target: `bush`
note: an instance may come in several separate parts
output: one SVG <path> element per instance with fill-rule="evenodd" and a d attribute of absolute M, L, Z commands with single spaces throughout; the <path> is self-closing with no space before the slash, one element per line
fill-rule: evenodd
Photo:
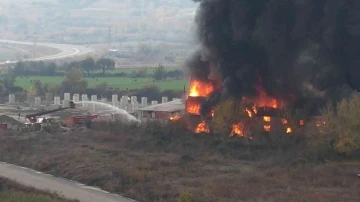
<path fill-rule="evenodd" d="M 340 102 L 334 107 L 330 103 L 322 110 L 321 114 L 321 118 L 323 125 L 320 129 L 321 141 L 325 141 L 332 146 L 335 151 L 341 154 L 350 155 L 354 154 L 360 150 L 360 132 L 359 128 L 360 124 L 359 122 L 360 118 L 360 93 L 354 93 L 350 98 L 344 99 Z"/>
<path fill-rule="evenodd" d="M 179 202 L 192 202 L 194 201 L 194 197 L 193 196 L 190 192 L 186 191 L 182 191 L 179 196 L 178 196 L 176 201 Z"/>

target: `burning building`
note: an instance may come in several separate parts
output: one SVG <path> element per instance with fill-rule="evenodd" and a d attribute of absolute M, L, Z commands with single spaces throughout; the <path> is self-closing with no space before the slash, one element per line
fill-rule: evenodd
<path fill-rule="evenodd" d="M 357 44 L 360 44 L 360 19 L 357 11 L 360 7 L 360 1 L 354 0 L 339 1 L 335 0 L 303 1 L 281 0 L 193 0 L 200 3 L 195 19 L 197 37 L 199 44 L 199 48 L 186 63 L 191 76 L 188 94 L 186 100 L 186 112 L 193 117 L 190 123 L 192 128 L 206 125 L 207 117 L 211 117 L 215 106 L 222 100 L 234 97 L 254 103 L 254 108 L 246 110 L 249 116 L 256 114 L 270 117 L 276 115 L 277 109 L 286 107 L 297 108 L 308 107 L 309 115 L 316 113 L 321 106 L 329 99 L 335 101 L 350 94 L 353 90 L 360 90 L 359 67 L 358 69 L 360 49 Z M 271 125 L 265 124 L 264 131 L 270 130 Z M 286 128 L 286 133 L 292 133 L 292 128 Z M 270 119 L 264 118 L 265 123 Z M 236 125 L 235 130 L 240 129 Z M 300 125 L 304 124 L 303 120 Z"/>

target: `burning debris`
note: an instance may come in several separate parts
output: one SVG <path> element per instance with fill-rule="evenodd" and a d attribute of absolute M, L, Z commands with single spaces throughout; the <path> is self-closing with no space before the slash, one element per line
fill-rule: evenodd
<path fill-rule="evenodd" d="M 181 119 L 181 116 L 179 115 L 174 115 L 169 118 L 171 122 L 172 121 L 177 121 Z"/>
<path fill-rule="evenodd" d="M 214 108 L 222 100 L 232 97 L 255 104 L 252 108 L 246 108 L 245 112 L 250 118 L 263 113 L 264 131 L 271 131 L 271 117 L 279 109 L 286 107 L 301 108 L 309 106 L 309 113 L 313 113 L 325 102 L 329 99 L 335 100 L 347 95 L 350 89 L 360 90 L 360 82 L 357 78 L 360 48 L 356 44 L 360 43 L 359 32 L 359 20 L 355 20 L 360 1 L 354 0 L 335 1 L 337 0 L 301 1 L 275 0 L 193 0 L 200 3 L 195 20 L 197 35 L 200 46 L 187 63 L 191 76 L 189 91 L 186 103 L 186 110 L 189 114 L 201 116 L 204 120 L 215 115 Z M 291 133 L 293 129 L 287 126 L 288 121 L 283 118 L 282 123 L 285 127 L 286 133 Z M 299 125 L 304 126 L 304 120 L 300 120 Z"/>
<path fill-rule="evenodd" d="M 200 123 L 197 127 L 196 126 L 195 133 L 209 133 L 210 131 L 207 125 L 203 120 L 201 123 L 200 121 Z"/>

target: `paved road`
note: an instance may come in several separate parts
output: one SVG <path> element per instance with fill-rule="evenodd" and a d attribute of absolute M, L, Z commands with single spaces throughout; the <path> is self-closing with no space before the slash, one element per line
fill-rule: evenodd
<path fill-rule="evenodd" d="M 77 199 L 83 202 L 136 202 L 133 200 L 129 199 L 102 191 L 99 189 L 91 187 L 87 187 L 78 183 L 69 181 L 64 179 L 56 178 L 50 175 L 45 174 L 38 172 L 25 168 L 13 165 L 0 162 L 0 176 L 4 177 L 17 182 L 26 186 L 30 186 L 36 188 L 36 189 L 54 191 L 59 193 L 65 197 L 71 199 Z"/>
<path fill-rule="evenodd" d="M 55 48 L 60 50 L 60 52 L 54 55 L 52 55 L 40 57 L 29 59 L 23 60 L 26 61 L 35 61 L 48 60 L 52 60 L 66 58 L 75 56 L 84 55 L 91 53 L 95 52 L 94 51 L 93 49 L 82 46 L 65 44 L 45 43 L 37 43 L 38 46 L 43 46 L 48 47 Z M 29 45 L 33 45 L 33 43 L 31 42 L 23 42 L 19 41 L 7 40 L 0 39 L 0 43 L 12 44 Z M 7 64 L 3 60 L 1 63 L 0 61 L 0 65 Z"/>

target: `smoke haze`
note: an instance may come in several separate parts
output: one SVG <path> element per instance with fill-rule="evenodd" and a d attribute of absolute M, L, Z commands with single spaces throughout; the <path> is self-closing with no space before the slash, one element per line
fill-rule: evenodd
<path fill-rule="evenodd" d="M 359 68 L 360 62 L 359 56 L 360 32 L 360 0 L 318 0 L 314 1 L 300 0 L 195 0 L 200 4 L 195 18 L 197 37 L 201 47 L 188 62 L 188 66 L 193 77 L 204 80 L 211 78 L 222 81 L 222 92 L 216 92 L 203 107 L 203 111 L 207 111 L 222 98 L 229 96 L 235 96 L 239 98 L 243 96 L 256 96 L 258 86 L 262 87 L 269 96 L 288 101 L 299 100 L 326 100 L 335 97 L 343 96 L 353 89 L 360 90 Z"/>

